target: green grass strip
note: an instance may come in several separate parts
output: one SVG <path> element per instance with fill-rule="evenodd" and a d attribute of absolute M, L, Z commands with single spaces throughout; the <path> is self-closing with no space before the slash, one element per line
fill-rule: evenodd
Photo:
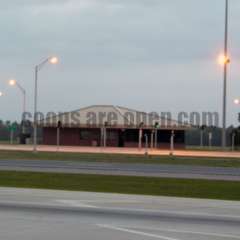
<path fill-rule="evenodd" d="M 229 200 L 240 200 L 240 182 L 234 181 L 221 181 L 205 180 L 173 179 L 166 178 L 144 177 L 120 176 L 86 175 L 88 174 L 73 174 L 51 173 L 16 172 L 14 171 L 0 171 L 0 186 L 9 187 L 32 188 L 66 190 L 81 191 L 102 192 L 115 193 L 138 194 L 145 195 L 168 196 L 182 197 L 201 198 Z"/>

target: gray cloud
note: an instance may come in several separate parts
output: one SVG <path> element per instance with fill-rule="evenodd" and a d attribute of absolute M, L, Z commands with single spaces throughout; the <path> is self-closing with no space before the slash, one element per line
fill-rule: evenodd
<path fill-rule="evenodd" d="M 49 107 L 68 110 L 85 105 L 100 103 L 114 103 L 149 110 L 156 110 L 160 108 L 182 110 L 201 107 L 216 110 L 220 109 L 222 71 L 215 63 L 216 55 L 221 51 L 223 44 L 224 1 L 214 0 L 181 0 L 71 0 L 39 1 L 25 0 L 21 1 L 15 0 L 1 3 L 0 16 L 1 42 L 0 50 L 1 54 L 0 63 L 4 69 L 1 74 L 0 87 L 5 89 L 5 84 L 8 77 L 13 76 L 21 80 L 28 90 L 29 94 L 29 108 L 32 108 L 32 70 L 34 65 L 44 57 L 56 53 L 61 59 L 61 64 L 53 69 L 47 67 L 42 74 L 43 79 L 40 86 L 40 90 L 45 92 L 45 97 L 40 100 L 40 108 L 47 111 Z M 239 15 L 240 5 L 238 1 L 232 1 L 230 26 L 231 54 L 236 60 L 240 57 L 239 43 L 240 39 L 239 28 Z M 238 65 L 233 63 L 231 70 L 230 99 L 239 93 L 235 90 L 240 87 L 237 81 Z M 14 118 L 19 110 L 14 97 L 8 104 L 12 110 L 2 113 L 5 117 Z M 6 88 L 9 98 L 13 97 L 13 89 Z M 177 99 L 167 100 L 170 91 Z M 231 109 L 231 115 L 237 110 Z M 68 94 L 63 94 L 67 90 Z M 57 84 L 58 88 L 54 89 Z"/>

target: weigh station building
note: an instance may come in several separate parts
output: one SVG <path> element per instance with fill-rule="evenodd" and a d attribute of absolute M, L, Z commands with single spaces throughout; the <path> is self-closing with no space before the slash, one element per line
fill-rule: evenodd
<path fill-rule="evenodd" d="M 87 146 L 122 147 L 130 147 L 139 148 L 147 146 L 153 148 L 170 148 L 171 136 L 174 138 L 174 144 L 175 148 L 185 148 L 185 131 L 190 126 L 186 126 L 176 121 L 160 116 L 156 113 L 147 113 L 134 110 L 123 107 L 108 105 L 97 105 L 79 109 L 75 111 L 59 114 L 49 113 L 47 117 L 39 122 L 39 126 L 43 128 L 43 136 L 42 143 L 46 145 L 56 145 L 58 144 L 68 146 Z"/>

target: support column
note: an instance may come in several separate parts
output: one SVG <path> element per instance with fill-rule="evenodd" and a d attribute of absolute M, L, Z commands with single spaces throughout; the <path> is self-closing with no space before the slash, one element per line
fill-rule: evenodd
<path fill-rule="evenodd" d="M 104 127 L 101 127 L 100 132 L 100 147 L 103 147 L 104 145 Z"/>
<path fill-rule="evenodd" d="M 200 133 L 200 146 L 202 149 L 203 145 L 203 130 L 201 128 Z"/>
<path fill-rule="evenodd" d="M 174 135 L 174 130 L 171 131 L 170 145 L 170 155 L 173 155 L 174 153 L 174 139 L 175 133 Z"/>
<path fill-rule="evenodd" d="M 138 147 L 140 151 L 142 148 L 142 134 L 143 130 L 141 129 L 139 129 L 139 140 Z"/>
<path fill-rule="evenodd" d="M 154 147 L 154 130 L 152 130 L 151 133 L 151 146 L 150 144 L 152 150 Z"/>
<path fill-rule="evenodd" d="M 103 129 L 103 146 L 106 147 L 107 143 L 106 145 L 107 141 L 107 130 L 105 126 Z"/>
<path fill-rule="evenodd" d="M 209 148 L 213 147 L 212 146 L 212 132 L 209 132 L 208 136 L 209 138 Z"/>
<path fill-rule="evenodd" d="M 60 129 L 61 128 L 57 127 L 57 137 L 56 135 L 57 139 L 56 138 L 57 141 L 57 151 L 59 151 L 60 143 Z"/>
<path fill-rule="evenodd" d="M 235 141 L 236 133 L 232 133 L 232 151 L 236 150 L 235 149 Z"/>
<path fill-rule="evenodd" d="M 157 150 L 158 146 L 158 130 L 156 128 L 155 133 L 155 147 Z"/>
<path fill-rule="evenodd" d="M 59 151 L 60 143 L 60 130 L 62 126 L 62 125 L 61 121 L 58 121 L 57 126 L 57 135 L 56 136 L 57 140 L 56 138 L 57 147 L 57 151 Z"/>
<path fill-rule="evenodd" d="M 149 135 L 145 134 L 145 155 L 148 156 L 148 136 Z"/>

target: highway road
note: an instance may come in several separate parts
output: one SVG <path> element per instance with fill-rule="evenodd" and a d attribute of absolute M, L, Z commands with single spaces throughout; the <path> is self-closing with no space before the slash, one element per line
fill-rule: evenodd
<path fill-rule="evenodd" d="M 39 160 L 0 160 L 0 170 L 34 171 L 37 172 L 49 172 L 72 173 L 104 174 L 107 175 L 118 175 L 141 176 L 166 177 L 175 178 L 205 179 L 228 180 L 233 180 L 240 181 L 240 168 L 207 167 L 195 166 L 168 165 L 152 164 L 139 164 L 117 163 L 103 163 L 72 161 Z"/>
<path fill-rule="evenodd" d="M 0 188 L 0 239 L 9 240 L 17 239 L 20 240 L 40 240 L 44 239 L 59 240 L 77 240 L 81 239 L 86 240 L 149 240 L 153 239 L 172 240 L 229 240 L 240 239 L 240 202 L 221 201 L 163 197 L 142 196 L 98 193 L 74 192 L 26 189 L 4 188 Z"/>

